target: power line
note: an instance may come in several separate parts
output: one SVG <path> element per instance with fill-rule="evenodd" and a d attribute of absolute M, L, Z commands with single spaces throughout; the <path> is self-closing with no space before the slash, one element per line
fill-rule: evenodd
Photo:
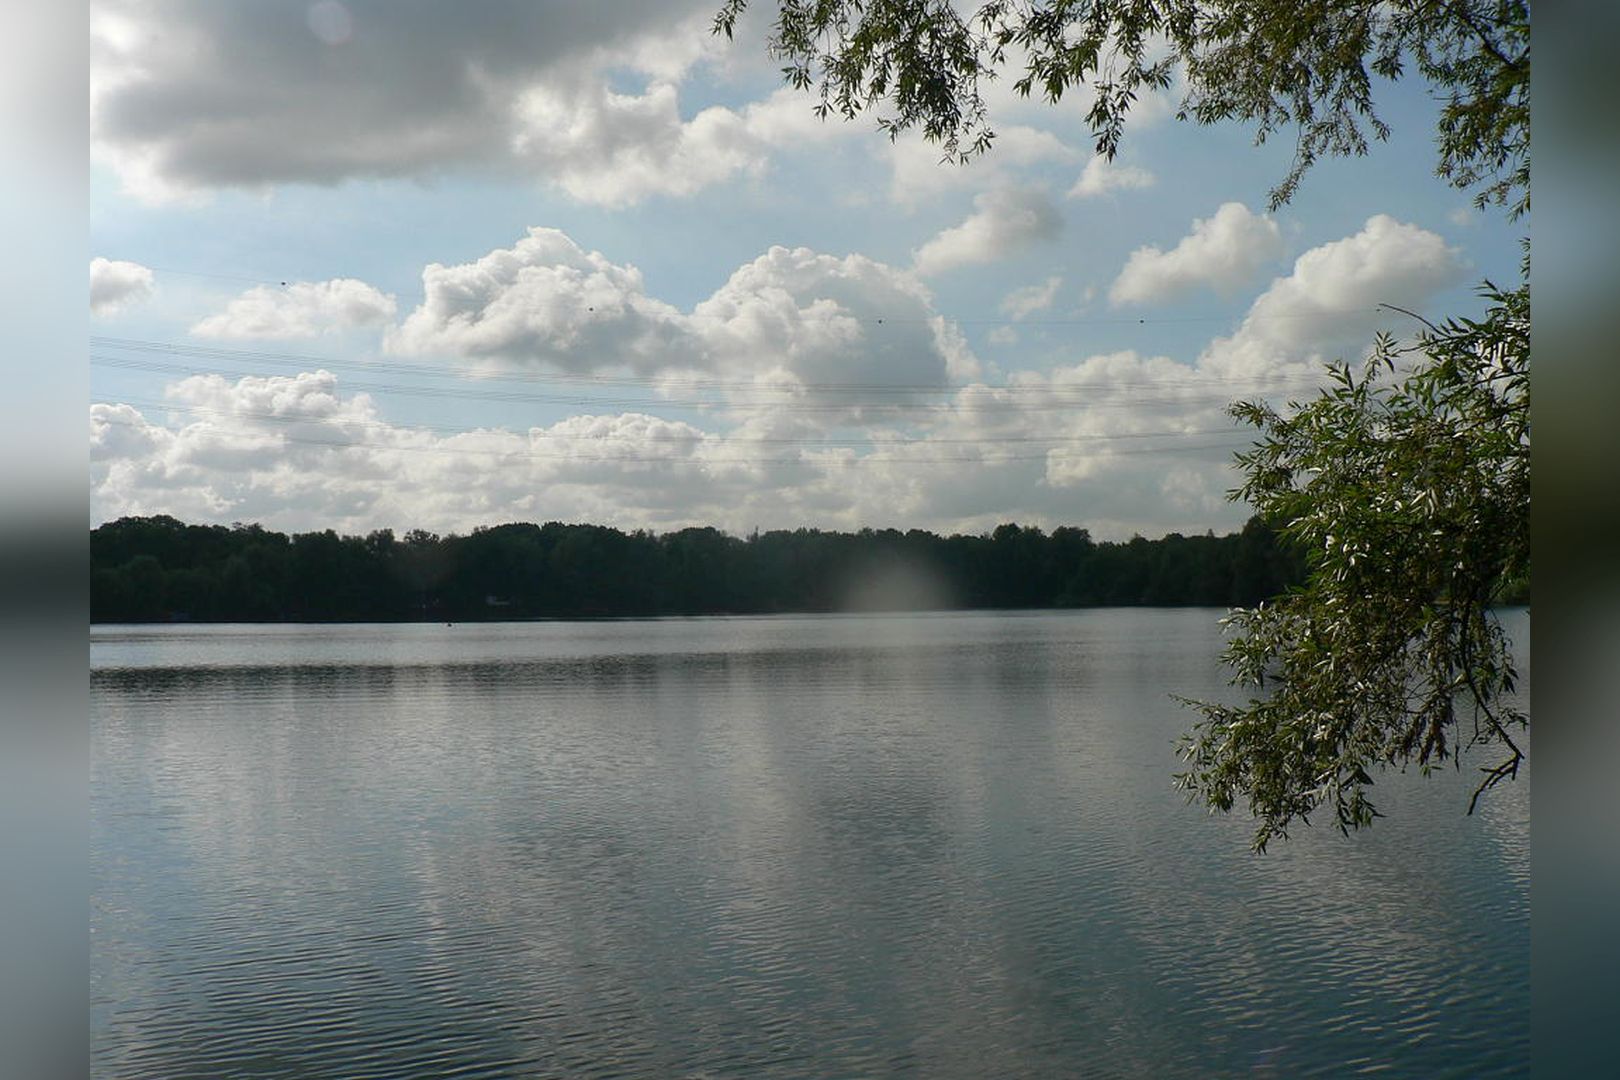
<path fill-rule="evenodd" d="M 285 288 L 294 282 L 292 278 L 274 280 L 234 274 L 180 269 L 169 267 L 146 265 L 147 270 L 174 275 L 238 281 Z"/>
<path fill-rule="evenodd" d="M 693 375 L 642 376 L 508 371 L 492 374 L 427 363 L 403 363 L 362 358 L 342 359 L 309 355 L 107 337 L 91 337 L 91 346 L 183 357 L 259 363 L 285 367 L 352 367 L 388 374 L 466 379 L 474 376 L 482 380 L 595 385 L 760 391 L 762 387 L 752 381 Z M 1049 391 L 1050 387 L 1034 387 L 1017 384 L 957 383 L 909 383 L 852 381 L 844 382 L 799 382 L 794 388 L 815 391 L 859 391 L 865 393 L 945 393 L 980 387 L 1000 393 L 1029 394 Z M 1175 389 L 1182 385 L 1230 388 L 1231 380 L 1189 371 L 1173 380 L 1113 381 L 1086 390 L 1139 389 Z M 1257 383 L 1314 385 L 1320 380 L 1315 376 L 1283 376 Z"/>
<path fill-rule="evenodd" d="M 930 325 L 939 319 L 958 326 L 980 326 L 1026 328 L 1054 327 L 1197 325 L 1232 323 L 1238 319 L 1272 322 L 1316 318 L 1316 312 L 1275 313 L 1260 315 L 1249 311 L 1238 317 L 1231 314 L 1170 316 L 1156 315 L 1073 315 L 1065 317 L 1051 317 L 971 314 L 951 317 L 942 313 L 920 316 L 901 316 L 882 314 L 858 314 L 839 306 L 824 313 L 796 307 L 795 312 L 800 322 L 849 322 L 869 326 L 895 325 L 900 326 Z M 318 284 L 322 282 L 296 276 L 264 277 L 140 264 L 154 272 L 182 276 L 241 282 L 284 289 L 301 284 Z M 671 305 L 671 309 L 682 321 L 728 321 L 730 315 L 693 310 L 683 311 Z"/>
<path fill-rule="evenodd" d="M 1221 429 L 1102 433 L 1050 436 L 1031 435 L 966 437 L 875 438 L 870 435 L 857 437 L 810 439 L 757 436 L 738 436 L 698 431 L 696 435 L 641 433 L 635 437 L 647 441 L 714 444 L 783 445 L 810 449 L 872 446 L 883 448 L 953 444 L 973 445 L 1027 443 L 1080 444 L 1152 438 L 1176 438 L 1230 435 L 1233 429 Z M 190 414 L 259 420 L 283 424 L 330 423 L 403 432 L 426 431 L 444 435 L 501 434 L 551 441 L 609 442 L 618 436 L 533 429 L 519 433 L 502 428 L 478 429 L 425 424 L 399 425 L 386 421 L 344 417 L 312 417 L 132 399 L 125 399 L 118 404 Z"/>
<path fill-rule="evenodd" d="M 824 467 L 875 464 L 917 465 L 968 464 L 988 466 L 1017 461 L 1046 461 L 1050 453 L 1031 454 L 961 455 L 950 457 L 923 457 L 874 454 L 820 458 L 791 457 L 767 458 L 720 458 L 712 457 L 673 459 L 666 455 L 620 454 L 597 455 L 555 454 L 491 448 L 399 445 L 384 446 L 351 440 L 321 439 L 274 432 L 282 442 L 341 449 L 355 449 L 386 453 L 469 454 L 495 457 L 507 460 L 539 460 L 599 463 L 690 465 L 702 467 L 732 465 Z M 1107 457 L 1153 454 L 1189 454 L 1218 450 L 1229 452 L 1240 448 L 1230 442 L 1191 446 L 1126 448 L 1110 451 Z M 231 431 L 215 429 L 213 434 L 257 439 L 271 433 L 248 430 Z M 134 421 L 102 416 L 101 422 L 122 427 L 133 428 L 140 426 Z"/>
<path fill-rule="evenodd" d="M 908 401 L 808 400 L 792 397 L 793 391 L 753 387 L 751 397 L 704 398 L 626 397 L 533 393 L 458 387 L 429 387 L 395 383 L 344 380 L 345 390 L 502 403 L 542 404 L 590 408 L 620 408 L 655 404 L 667 408 L 716 409 L 731 411 L 762 410 L 793 412 L 843 412 L 860 409 L 882 412 L 929 413 L 953 413 L 960 410 L 955 404 Z M 1235 395 L 1231 387 L 1219 393 L 1175 394 L 1160 397 L 1111 395 L 1107 387 L 1071 386 L 1022 388 L 1027 392 L 1016 397 L 1040 398 L 1036 400 L 1007 400 L 996 397 L 974 399 L 970 404 L 974 410 L 1001 412 L 1069 410 L 1077 408 L 1138 408 L 1148 406 L 1183 406 L 1230 401 Z M 97 367 L 195 376 L 222 375 L 213 369 L 91 354 L 90 363 Z M 929 392 L 937 395 L 975 389 L 972 385 L 935 388 Z M 1176 385 L 1167 383 L 1155 388 L 1174 392 Z M 852 391 L 823 391 L 831 396 Z M 995 395 L 1001 388 L 985 387 Z"/>

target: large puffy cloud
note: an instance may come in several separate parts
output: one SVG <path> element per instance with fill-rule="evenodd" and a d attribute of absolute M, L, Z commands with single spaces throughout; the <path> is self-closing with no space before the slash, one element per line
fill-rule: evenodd
<path fill-rule="evenodd" d="M 828 384 L 835 388 L 865 384 L 929 387 L 976 373 L 977 364 L 958 331 L 933 310 L 930 293 L 911 276 L 863 256 L 836 257 L 802 249 L 775 247 L 737 271 L 714 295 L 693 309 L 691 324 L 724 370 L 767 376 L 786 373 L 795 385 Z"/>
<path fill-rule="evenodd" d="M 869 427 L 858 443 L 836 433 L 822 413 L 756 410 L 719 432 L 644 412 L 578 415 L 523 431 L 485 429 L 448 433 L 388 423 L 364 395 L 346 395 L 327 371 L 272 378 L 195 377 L 170 387 L 171 416 L 163 422 L 128 405 L 100 404 L 91 407 L 93 518 L 163 512 L 202 521 L 253 520 L 281 528 L 335 528 L 354 533 L 380 527 L 458 529 L 512 519 L 597 521 L 629 528 L 716 524 L 740 533 L 754 527 L 917 525 L 939 529 L 984 527 L 1002 520 L 1154 529 L 1144 507 L 1184 528 L 1213 523 L 1202 503 L 1159 504 L 1167 479 L 1190 468 L 1220 471 L 1219 451 L 1187 451 L 1172 401 L 1183 366 L 1126 355 L 1085 360 L 1069 372 L 1023 378 L 1008 388 L 972 386 L 952 392 L 900 427 Z M 1143 381 L 1167 387 L 1154 409 L 1142 412 Z M 1201 490 L 1218 493 L 1225 478 L 1217 476 Z M 1122 377 L 1135 402 L 1121 396 Z"/>
<path fill-rule="evenodd" d="M 976 362 L 959 333 L 933 310 L 931 295 L 911 275 L 862 256 L 835 257 L 805 249 L 775 247 L 737 270 L 714 294 L 687 313 L 647 294 L 640 271 L 581 248 L 562 231 L 537 227 L 511 248 L 496 250 L 471 263 L 454 266 L 431 265 L 423 272 L 424 300 L 386 339 L 395 354 L 458 356 L 486 369 L 534 367 L 577 373 L 622 370 L 665 376 L 671 393 L 688 384 L 683 373 L 699 371 L 726 378 L 734 396 L 754 398 L 762 392 L 790 399 L 827 384 L 896 383 L 931 386 L 976 372 Z"/>
<path fill-rule="evenodd" d="M 156 200 L 208 189 L 430 175 L 471 165 L 537 175 L 584 201 L 617 207 L 652 195 L 684 195 L 737 174 L 759 172 L 776 150 L 843 132 L 862 138 L 864 126 L 816 121 L 811 96 L 785 89 L 752 105 L 681 111 L 678 89 L 699 60 L 717 70 L 765 67 L 762 39 L 731 48 L 708 32 L 715 5 L 704 0 L 586 4 L 565 0 L 485 0 L 469 5 L 383 0 L 271 0 L 221 5 L 214 0 L 95 0 L 91 14 L 91 128 L 93 152 L 119 172 L 129 192 Z M 1083 137 L 1090 85 L 1074 87 L 1056 107 L 1015 93 L 1006 78 L 985 83 L 998 139 L 974 172 L 979 184 L 1002 171 L 1079 157 L 1050 127 Z M 936 168 L 939 148 L 907 138 L 895 150 L 892 196 L 905 204 L 955 182 L 963 171 Z M 1147 124 L 1172 112 L 1166 92 L 1146 93 L 1132 111 L 1132 125 Z M 768 21 L 750 18 L 740 27 L 744 36 L 763 36 Z M 1006 69 L 1019 70 L 1025 58 L 1014 48 Z"/>
<path fill-rule="evenodd" d="M 525 431 L 478 429 L 448 434 L 386 422 L 365 395 L 342 395 L 329 372 L 270 378 L 195 377 L 169 387 L 172 417 L 164 423 L 127 404 L 96 404 L 90 410 L 92 514 L 99 521 L 122 515 L 163 512 L 203 521 L 252 520 L 283 528 L 331 528 L 361 532 L 375 527 L 457 529 L 517 518 L 597 521 L 631 527 L 729 519 L 727 507 L 742 507 L 772 490 L 746 455 L 762 453 L 758 447 L 731 448 L 689 423 L 636 412 L 577 416 Z"/>
<path fill-rule="evenodd" d="M 196 190 L 425 175 L 472 164 L 536 173 L 583 200 L 617 206 L 654 193 L 684 194 L 744 169 L 759 168 L 775 140 L 809 129 L 775 98 L 741 110 L 711 109 L 683 119 L 674 88 L 693 61 L 719 46 L 705 30 L 712 6 L 699 2 L 582 4 L 559 0 L 490 0 L 470 5 L 361 0 L 274 0 L 222 5 L 210 0 L 96 0 L 91 17 L 92 148 L 140 197 L 161 198 Z M 645 80 L 640 93 L 614 93 L 609 82 L 629 74 Z"/>
<path fill-rule="evenodd" d="M 897 526 L 976 531 L 1009 520 L 1046 525 L 1080 524 L 1105 537 L 1237 527 L 1247 512 L 1224 497 L 1235 481 L 1229 458 L 1248 439 L 1224 413 L 1233 397 L 1300 398 L 1323 381 L 1322 359 L 1366 343 L 1381 324 L 1380 299 L 1418 308 L 1461 274 L 1460 257 L 1431 232 L 1379 215 L 1354 235 L 1310 249 L 1257 298 L 1235 334 L 1214 339 L 1192 362 L 1126 351 L 1064 359 L 1046 371 L 1015 371 L 995 385 L 977 383 L 953 329 L 933 314 L 926 290 L 907 274 L 866 260 L 775 247 L 747 265 L 691 313 L 662 311 L 708 365 L 703 374 L 658 372 L 643 377 L 644 387 L 719 386 L 716 410 L 685 407 L 675 397 L 616 412 L 605 397 L 574 416 L 524 431 L 481 429 L 449 433 L 390 422 L 365 395 L 347 395 L 326 371 L 268 379 L 192 378 L 170 387 L 172 415 L 160 420 L 125 403 L 91 407 L 93 514 L 99 520 L 125 513 L 166 512 L 201 521 L 259 520 L 279 528 L 465 528 L 510 519 L 599 521 L 628 528 L 713 524 L 741 533 L 753 528 Z M 613 275 L 625 268 L 603 267 L 550 237 L 552 256 Z"/>
<path fill-rule="evenodd" d="M 1436 293 L 1458 282 L 1466 266 L 1461 254 L 1433 232 L 1382 214 L 1371 217 L 1361 230 L 1351 236 L 1315 247 L 1298 257 L 1290 274 L 1275 279 L 1251 306 L 1235 334 L 1214 340 L 1201 362 L 1209 369 L 1242 378 L 1290 369 L 1313 368 L 1347 350 L 1365 346 L 1379 327 L 1388 325 L 1390 316 L 1376 306 L 1386 302 L 1419 309 Z"/>
<path fill-rule="evenodd" d="M 376 411 L 370 398 L 364 393 L 341 399 L 337 387 L 337 377 L 326 369 L 289 376 L 245 376 L 233 381 L 217 374 L 191 376 L 171 385 L 165 395 L 180 405 L 256 423 L 335 425 L 332 430 L 350 433 L 350 426 L 376 422 Z"/>
<path fill-rule="evenodd" d="M 1366 345 L 1390 317 L 1376 307 L 1383 300 L 1421 309 L 1438 292 L 1456 283 L 1465 268 L 1458 253 L 1433 232 L 1378 214 L 1351 236 L 1314 247 L 1260 294 L 1233 335 L 1215 338 L 1191 364 L 1127 351 L 1083 358 L 1045 372 L 1015 372 L 999 387 L 971 386 L 959 392 L 911 455 L 937 454 L 946 445 L 972 459 L 947 477 L 898 465 L 874 465 L 864 471 L 890 476 L 886 496 L 924 520 L 953 522 L 953 527 L 987 527 L 1000 520 L 1078 521 L 1102 536 L 1238 524 L 1245 511 L 1225 498 L 1234 481 L 1230 453 L 1248 441 L 1225 414 L 1226 405 L 1235 398 L 1299 399 L 1325 381 L 1324 362 Z M 875 491 L 875 480 L 867 480 L 858 490 Z M 1017 495 L 997 494 L 998 485 Z"/>
<path fill-rule="evenodd" d="M 148 298 L 154 290 L 154 275 L 152 269 L 137 263 L 96 257 L 89 262 L 89 303 L 91 312 L 98 315 L 113 314 Z"/>
<path fill-rule="evenodd" d="M 911 480 L 916 514 L 964 528 L 985 528 L 1006 520 L 1083 524 L 1102 537 L 1237 524 L 1242 512 L 1226 503 L 1224 492 L 1232 486 L 1231 452 L 1243 443 L 1224 411 L 1232 396 L 1252 389 L 1163 356 L 1147 356 L 1127 350 L 1090 356 L 1043 371 L 1013 372 L 1002 386 L 971 385 L 958 392 L 911 456 L 960 456 L 964 464 L 946 474 L 892 466 Z"/>
<path fill-rule="evenodd" d="M 1277 224 L 1268 216 L 1254 214 L 1242 203 L 1230 202 L 1221 206 L 1211 218 L 1195 220 L 1188 235 L 1168 252 L 1147 245 L 1133 252 L 1109 291 L 1110 301 L 1116 305 L 1160 301 L 1199 286 L 1209 286 L 1228 294 L 1249 283 L 1264 264 L 1282 254 L 1282 239 Z"/>
<path fill-rule="evenodd" d="M 534 228 L 511 248 L 494 250 L 472 263 L 450 266 L 433 263 L 423 271 L 424 300 L 387 339 L 388 348 L 401 354 L 446 354 L 482 362 L 544 366 L 575 372 L 619 368 L 647 371 L 667 367 L 690 367 L 702 363 L 701 349 L 677 308 L 647 296 L 641 274 L 632 266 L 615 264 L 598 252 L 584 250 L 559 229 Z"/>
<path fill-rule="evenodd" d="M 190 330 L 194 336 L 219 339 L 259 339 L 280 340 L 307 339 L 351 329 L 382 325 L 394 318 L 397 306 L 394 298 L 363 282 L 347 278 L 316 282 L 294 282 L 283 287 L 255 286 L 229 302 L 223 311 L 198 321 Z"/>
<path fill-rule="evenodd" d="M 867 410 L 823 410 L 801 393 L 779 403 L 739 401 L 699 422 L 638 412 L 590 412 L 524 431 L 482 429 L 451 434 L 388 423 L 365 395 L 345 396 L 327 371 L 272 378 L 193 377 L 169 388 L 174 415 L 162 424 L 125 404 L 92 407 L 94 515 L 169 512 L 204 521 L 259 520 L 280 527 L 460 529 L 511 519 L 600 521 L 628 528 L 713 524 L 739 532 L 758 527 L 897 525 L 976 530 L 1007 520 L 1043 524 L 1080 523 L 1105 536 L 1236 524 L 1242 513 L 1224 504 L 1229 450 L 1237 444 L 1221 409 L 1243 387 L 1162 358 L 1126 352 L 1086 358 L 1047 372 L 1017 372 L 998 387 L 957 380 Z M 739 272 L 710 313 L 745 351 L 794 336 L 790 321 L 810 310 L 784 297 L 800 286 L 825 294 L 828 274 L 842 271 L 852 292 L 870 285 L 859 265 L 779 248 Z M 924 366 L 890 376 L 897 382 L 937 375 Z M 813 349 L 842 349 L 843 339 L 814 341 Z"/>
<path fill-rule="evenodd" d="M 517 122 L 510 144 L 519 161 L 534 167 L 580 201 L 615 207 L 631 204 L 651 195 L 685 196 L 740 173 L 760 174 L 774 148 L 827 139 L 836 130 L 818 121 L 803 95 L 785 89 L 739 110 L 712 106 L 683 121 L 676 86 L 670 82 L 654 82 L 641 94 L 616 94 L 602 81 L 574 87 L 537 86 L 526 91 L 515 104 Z"/>
<path fill-rule="evenodd" d="M 1022 252 L 1041 242 L 1055 238 L 1062 228 L 1062 218 L 1045 192 L 1037 188 L 1009 188 L 991 190 L 975 197 L 975 211 L 960 224 L 943 230 L 914 253 L 914 266 L 917 273 L 926 276 L 963 266 L 994 261 Z"/>
<path fill-rule="evenodd" d="M 203 520 L 247 519 L 256 510 L 271 516 L 293 503 L 314 520 L 327 513 L 348 517 L 344 510 L 358 504 L 354 493 L 327 483 L 329 470 L 343 471 L 359 463 L 370 433 L 379 426 L 374 407 L 364 395 L 339 398 L 334 375 L 323 371 L 288 377 L 245 377 L 233 383 L 217 375 L 192 377 L 169 387 L 168 395 L 189 421 L 178 429 L 156 423 L 131 406 L 98 404 L 90 407 L 92 501 L 120 514 L 162 512 Z M 275 502 L 243 501 L 242 492 L 274 492 Z M 376 471 L 361 467 L 356 474 L 376 483 Z M 358 502 L 375 501 L 374 492 Z"/>

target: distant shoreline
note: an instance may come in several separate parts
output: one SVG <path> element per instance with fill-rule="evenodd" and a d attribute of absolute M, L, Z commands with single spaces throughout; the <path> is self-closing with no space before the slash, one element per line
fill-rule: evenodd
<path fill-rule="evenodd" d="M 710 612 L 638 615 L 576 616 L 534 616 L 445 620 L 447 625 L 458 623 L 481 626 L 526 625 L 541 623 L 602 623 L 726 619 L 767 619 L 814 617 L 847 618 L 924 615 L 937 616 L 970 615 L 1042 615 L 1115 610 L 1231 610 L 1227 605 L 1190 604 L 1103 604 L 1037 608 L 892 609 L 859 611 Z M 339 619 L 321 620 L 198 620 L 90 621 L 87 625 L 92 628 L 172 626 L 290 626 L 439 625 L 438 619 Z M 1491 606 L 1493 612 L 1528 611 L 1530 604 L 1519 602 Z"/>
<path fill-rule="evenodd" d="M 507 524 L 444 537 L 418 530 L 343 537 L 331 530 L 288 535 L 253 525 L 192 525 L 167 516 L 121 518 L 90 531 L 90 625 L 511 622 L 677 617 L 1083 609 L 1114 607 L 1247 607 L 1268 599 L 1305 580 L 1305 558 L 1256 518 L 1234 533 L 1095 542 L 1083 527 L 1043 529 L 1006 523 L 985 534 L 940 536 L 919 530 L 779 530 L 736 537 L 712 528 L 689 528 L 663 534 L 583 524 Z"/>
<path fill-rule="evenodd" d="M 173 626 L 318 626 L 475 625 L 479 626 L 528 625 L 539 623 L 582 624 L 627 622 L 737 619 L 844 618 L 878 618 L 896 616 L 942 616 L 975 615 L 1030 616 L 1114 610 L 1229 610 L 1225 605 L 1189 604 L 1101 604 L 1035 608 L 956 608 L 805 611 L 666 613 L 640 615 L 480 617 L 452 620 L 410 618 L 388 619 L 360 619 L 292 620 L 288 619 L 226 620 L 173 619 L 134 621 L 90 621 L 91 628 Z"/>

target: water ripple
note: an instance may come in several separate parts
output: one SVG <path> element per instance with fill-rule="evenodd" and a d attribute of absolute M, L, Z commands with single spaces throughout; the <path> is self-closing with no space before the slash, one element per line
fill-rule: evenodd
<path fill-rule="evenodd" d="M 1166 693 L 1220 694 L 1213 613 L 1114 612 L 1052 617 L 590 624 L 575 641 L 559 626 L 453 633 L 366 627 L 259 638 L 241 630 L 117 636 L 94 675 L 92 1005 L 95 1074 L 106 1077 L 885 1076 L 1520 1076 L 1528 1060 L 1528 788 L 1521 785 L 1471 819 L 1460 814 L 1465 776 L 1380 781 L 1387 820 L 1352 842 L 1309 829 L 1261 860 L 1246 854 L 1246 822 L 1204 817 L 1169 790 L 1173 740 L 1188 720 Z"/>

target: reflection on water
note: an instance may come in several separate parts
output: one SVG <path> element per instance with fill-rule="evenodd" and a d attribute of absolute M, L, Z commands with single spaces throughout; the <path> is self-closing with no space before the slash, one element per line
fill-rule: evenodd
<path fill-rule="evenodd" d="M 96 1073 L 110 1077 L 530 1075 L 1329 1076 L 1383 1069 L 1424 1077 L 1523 1074 L 1528 1056 L 1528 783 L 1505 791 L 1465 819 L 1467 775 L 1379 780 L 1386 821 L 1352 842 L 1310 829 L 1262 859 L 1246 854 L 1247 822 L 1205 817 L 1169 788 L 1173 739 L 1190 720 L 1167 695 L 1225 693 L 1213 611 L 1113 611 L 1057 615 L 784 618 L 465 626 L 96 629 L 93 638 L 93 1038 Z"/>

